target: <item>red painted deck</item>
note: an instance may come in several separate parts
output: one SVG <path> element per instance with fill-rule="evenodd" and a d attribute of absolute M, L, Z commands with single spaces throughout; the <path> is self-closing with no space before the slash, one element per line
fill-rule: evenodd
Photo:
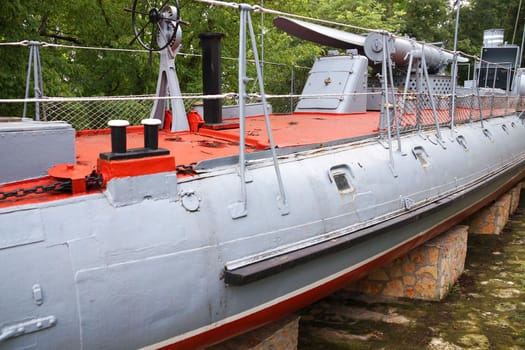
<path fill-rule="evenodd" d="M 275 143 L 278 148 L 317 143 L 370 134 L 377 131 L 379 120 L 379 112 L 347 115 L 313 114 L 271 115 L 271 122 Z M 176 164 L 188 164 L 214 158 L 235 155 L 239 153 L 239 128 L 215 130 L 202 127 L 197 133 L 187 132 L 180 132 L 174 133 L 161 130 L 159 134 L 159 147 L 169 149 L 171 155 L 175 157 Z M 111 151 L 109 130 L 99 132 L 90 131 L 80 132 L 76 141 L 77 153 L 77 161 L 82 164 L 96 165 L 99 153 Z M 246 140 L 247 152 L 251 152 L 257 149 L 266 149 L 270 147 L 263 116 L 246 118 Z M 127 134 L 127 148 L 134 148 L 143 147 L 143 140 L 142 127 L 130 127 Z M 228 120 L 228 122 L 238 122 L 238 120 Z"/>
<path fill-rule="evenodd" d="M 274 139 L 277 147 L 281 148 L 293 146 L 312 144 L 371 134 L 377 132 L 379 121 L 379 112 L 367 112 L 369 113 L 339 115 L 318 113 L 299 113 L 287 115 L 270 115 Z M 202 127 L 196 132 L 171 132 L 160 129 L 159 136 L 159 148 L 164 148 L 170 150 L 170 156 L 174 157 L 176 165 L 187 165 L 205 160 L 239 154 L 239 128 L 218 130 Z M 111 139 L 109 129 L 78 131 L 76 138 L 76 156 L 77 164 L 90 169 L 97 170 L 97 164 L 100 153 L 111 151 Z M 263 115 L 247 118 L 246 125 L 246 152 L 252 152 L 256 150 L 270 148 Z M 34 194 L 18 197 L 11 197 L 0 201 L 0 208 L 16 205 L 60 199 L 72 195 L 65 193 L 48 192 L 44 194 Z M 39 185 L 48 185 L 57 180 L 50 177 L 0 185 L 0 192 L 7 192 L 22 188 L 29 188 Z M 144 147 L 143 126 L 132 126 L 127 128 L 127 149 Z M 227 123 L 239 121 L 228 119 Z"/>

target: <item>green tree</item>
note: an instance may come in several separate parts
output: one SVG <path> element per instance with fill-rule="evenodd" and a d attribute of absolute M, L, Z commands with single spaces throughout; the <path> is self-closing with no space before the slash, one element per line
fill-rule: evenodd
<path fill-rule="evenodd" d="M 453 32 L 450 23 L 451 16 L 449 0 L 408 0 L 405 5 L 406 7 L 406 15 L 402 29 L 403 33 L 411 37 L 415 37 L 416 39 L 428 42 L 441 42 L 449 40 L 453 37 Z"/>
<path fill-rule="evenodd" d="M 324 2 L 319 3 L 319 15 L 325 18 L 331 19 L 343 23 L 370 29 L 380 29 L 395 32 L 399 31 L 402 27 L 403 19 L 405 15 L 405 9 L 396 1 L 360 0 L 334 0 L 336 1 Z"/>
<path fill-rule="evenodd" d="M 462 7 L 460 16 L 459 39 L 458 45 L 460 49 L 471 54 L 480 55 L 482 44 L 483 46 L 483 31 L 489 29 L 496 29 L 500 28 L 505 30 L 505 41 L 511 44 L 517 17 L 519 19 L 514 44 L 520 45 L 521 36 L 523 32 L 523 19 L 525 16 L 525 4 L 523 4 L 519 14 L 518 12 L 519 0 L 508 1 L 486 0 L 471 0 L 470 5 Z"/>
<path fill-rule="evenodd" d="M 130 45 L 132 34 L 130 13 L 123 10 L 132 6 L 132 0 L 78 0 L 74 1 L 54 0 L 39 2 L 32 0 L 13 0 L 4 2 L 0 14 L 0 42 L 15 42 L 33 40 L 62 45 L 114 48 L 141 48 L 138 44 Z M 89 50 L 67 47 L 42 47 L 40 50 L 45 91 L 47 96 L 79 96 L 145 94 L 155 92 L 159 57 L 154 53 L 150 65 L 148 53 Z M 324 1 L 302 0 L 260 0 L 258 4 L 275 10 L 334 21 L 361 27 L 387 30 L 429 42 L 448 40 L 447 48 L 452 48 L 453 29 L 455 14 L 451 9 L 448 0 L 338 0 Z M 238 56 L 239 11 L 190 0 L 180 0 L 182 18 L 192 24 L 184 27 L 181 53 L 175 63 L 183 92 L 200 93 L 202 84 L 199 32 L 222 32 L 227 35 L 222 41 L 222 56 L 234 58 Z M 479 54 L 482 43 L 483 30 L 491 28 L 504 28 L 508 43 L 514 36 L 516 45 L 521 40 L 525 4 L 518 13 L 519 1 L 471 0 L 469 5 L 464 5 L 461 14 L 459 38 L 459 49 L 471 54 Z M 260 49 L 264 38 L 264 61 L 289 65 L 310 66 L 316 58 L 324 53 L 328 48 L 290 36 L 274 27 L 272 23 L 273 15 L 254 12 L 252 18 Z M 20 98 L 24 96 L 29 48 L 14 46 L 0 46 L 0 90 L 3 98 Z M 265 64 L 265 80 L 267 92 L 275 94 L 291 92 L 294 82 L 297 92 L 306 75 L 306 70 L 296 69 L 292 80 L 290 66 Z M 223 91 L 237 91 L 237 61 L 223 59 Z M 21 113 L 20 106 L 1 104 L 0 115 L 16 115 Z M 255 68 L 250 64 L 248 75 L 255 78 Z M 516 18 L 521 19 L 514 34 Z M 338 28 L 355 32 L 355 29 Z M 253 57 L 251 50 L 247 56 Z"/>
<path fill-rule="evenodd" d="M 0 18 L 0 38 L 2 42 L 16 42 L 24 40 L 30 40 L 59 45 L 116 48 L 130 47 L 128 42 L 132 39 L 129 15 L 123 9 L 128 6 L 128 0 L 104 1 L 79 0 L 75 1 L 52 0 L 37 4 L 33 1 L 15 1 L 5 2 Z M 157 69 L 148 64 L 148 55 L 143 53 L 113 52 L 65 47 L 41 47 L 40 52 L 45 92 L 49 96 L 83 96 L 145 93 L 154 91 L 156 74 Z M 0 54 L 3 64 L 0 68 L 0 85 L 3 97 L 12 98 L 20 98 L 24 96 L 26 75 L 29 50 L 23 47 L 9 46 L 0 46 Z M 12 114 L 14 108 L 2 106 Z"/>

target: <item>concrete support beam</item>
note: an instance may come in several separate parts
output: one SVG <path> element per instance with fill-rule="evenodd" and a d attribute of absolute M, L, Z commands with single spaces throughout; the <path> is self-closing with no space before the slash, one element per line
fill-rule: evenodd
<path fill-rule="evenodd" d="M 375 296 L 390 297 L 401 297 L 426 300 L 441 300 L 447 293 L 449 289 L 456 281 L 463 271 L 467 248 L 468 226 L 456 226 L 450 230 L 386 265 L 372 272 L 365 278 L 350 285 L 348 289 Z"/>
<path fill-rule="evenodd" d="M 206 348 L 206 350 L 292 350 L 297 349 L 298 339 L 299 317 L 295 314 L 282 320 L 274 322 L 216 345 Z"/>

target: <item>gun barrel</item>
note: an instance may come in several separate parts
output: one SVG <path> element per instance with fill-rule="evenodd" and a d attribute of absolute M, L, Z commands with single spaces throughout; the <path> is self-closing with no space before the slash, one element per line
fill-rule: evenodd
<path fill-rule="evenodd" d="M 388 49 L 391 54 L 392 59 L 396 64 L 403 65 L 407 64 L 407 55 L 411 52 L 419 53 L 425 57 L 426 64 L 429 70 L 436 71 L 452 62 L 454 58 L 454 54 L 430 44 L 422 44 L 411 39 L 388 36 L 387 41 Z M 364 51 L 367 57 L 372 61 L 379 62 L 383 60 L 383 39 L 386 34 L 376 33 L 370 33 L 365 40 L 364 47 Z M 458 56 L 458 62 L 468 62 L 467 58 Z"/>
<path fill-rule="evenodd" d="M 380 63 L 383 59 L 383 37 L 388 34 L 373 32 L 366 35 L 356 34 L 312 23 L 280 16 L 275 18 L 273 22 L 275 26 L 291 35 L 320 44 L 342 49 L 358 49 L 360 53 L 365 53 L 369 60 Z M 402 66 L 408 64 L 407 55 L 411 52 L 415 52 L 416 55 L 424 54 L 427 67 L 431 71 L 438 71 L 452 62 L 454 58 L 454 54 L 430 44 L 421 44 L 412 39 L 404 38 L 398 38 L 388 35 L 387 42 L 392 59 L 397 65 Z M 467 58 L 458 56 L 458 62 L 468 62 Z"/>

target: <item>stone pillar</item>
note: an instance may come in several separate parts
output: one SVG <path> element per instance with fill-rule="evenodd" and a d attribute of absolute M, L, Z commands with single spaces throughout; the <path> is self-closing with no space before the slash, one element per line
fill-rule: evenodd
<path fill-rule="evenodd" d="M 467 248 L 468 226 L 457 226 L 386 265 L 372 272 L 365 278 L 350 285 L 348 289 L 376 296 L 391 297 L 401 297 L 428 300 L 441 300 L 447 293 L 449 289 L 456 281 L 463 271 Z"/>
<path fill-rule="evenodd" d="M 510 209 L 509 214 L 514 214 L 517 209 L 519 205 L 521 192 L 522 184 L 523 183 L 520 183 L 510 191 L 511 197 Z"/>
<path fill-rule="evenodd" d="M 511 211 L 512 191 L 511 191 L 497 199 L 494 203 L 482 209 L 473 215 L 467 221 L 470 228 L 469 233 L 480 234 L 499 235 L 503 229 L 507 222 Z"/>
<path fill-rule="evenodd" d="M 300 317 L 293 315 L 282 320 L 274 322 L 216 345 L 206 348 L 206 350 L 296 350 L 298 343 L 298 335 L 299 321 Z"/>

